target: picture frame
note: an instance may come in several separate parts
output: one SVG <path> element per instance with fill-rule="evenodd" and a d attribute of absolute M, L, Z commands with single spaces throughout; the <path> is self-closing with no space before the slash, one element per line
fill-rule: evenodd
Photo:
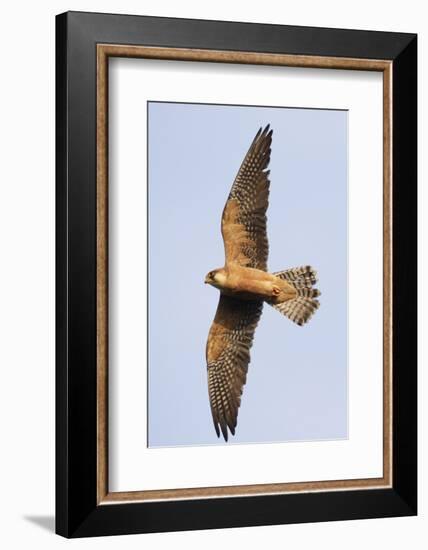
<path fill-rule="evenodd" d="M 88 13 L 70 11 L 56 17 L 56 410 L 56 533 L 66 537 L 78 537 L 370 518 L 416 515 L 417 511 L 417 394 L 416 308 L 417 133 L 417 35 L 411 34 Z M 383 476 L 375 479 L 343 479 L 282 484 L 153 491 L 110 492 L 108 485 L 108 201 L 108 63 L 112 56 L 182 61 L 382 72 L 383 88 Z"/>

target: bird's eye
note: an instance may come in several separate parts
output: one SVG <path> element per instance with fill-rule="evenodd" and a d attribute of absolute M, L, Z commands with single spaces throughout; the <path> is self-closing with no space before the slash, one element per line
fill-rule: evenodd
<path fill-rule="evenodd" d="M 215 273 L 216 272 L 212 271 L 209 273 L 209 278 L 212 279 L 214 279 Z"/>

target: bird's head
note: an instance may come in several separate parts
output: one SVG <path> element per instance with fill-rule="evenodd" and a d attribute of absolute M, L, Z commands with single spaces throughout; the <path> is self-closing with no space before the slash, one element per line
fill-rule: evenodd
<path fill-rule="evenodd" d="M 211 285 L 215 287 L 220 288 L 225 285 L 224 284 L 226 279 L 226 274 L 224 268 L 219 268 L 221 269 L 216 269 L 211 271 L 206 275 L 205 279 L 205 283 Z"/>

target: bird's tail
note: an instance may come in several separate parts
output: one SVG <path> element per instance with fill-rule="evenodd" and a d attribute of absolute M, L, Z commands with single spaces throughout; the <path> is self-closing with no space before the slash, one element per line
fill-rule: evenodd
<path fill-rule="evenodd" d="M 272 306 L 291 320 L 300 326 L 306 323 L 312 316 L 319 307 L 320 303 L 316 298 L 320 295 L 319 290 L 312 287 L 317 281 L 316 271 L 310 266 L 304 266 L 290 269 L 274 273 L 277 277 L 286 281 L 296 289 L 297 296 L 280 303 L 271 303 Z"/>

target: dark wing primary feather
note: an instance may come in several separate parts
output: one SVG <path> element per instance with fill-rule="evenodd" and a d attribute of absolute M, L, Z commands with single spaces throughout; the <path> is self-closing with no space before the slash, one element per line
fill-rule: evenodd
<path fill-rule="evenodd" d="M 262 311 L 263 302 L 257 301 L 245 301 L 222 295 L 221 294 L 216 314 L 209 333 L 206 350 L 209 395 L 212 415 L 217 435 L 220 436 L 220 428 L 226 442 L 228 438 L 227 427 L 234 436 L 243 387 L 245 383 L 254 333 Z"/>
<path fill-rule="evenodd" d="M 269 186 L 269 171 L 266 170 L 270 160 L 272 132 L 267 125 L 264 130 L 260 129 L 257 133 L 243 161 L 233 184 L 222 215 L 222 232 L 225 249 L 226 263 L 235 262 L 243 266 L 267 270 L 268 242 L 266 228 L 266 211 L 268 206 Z"/>

